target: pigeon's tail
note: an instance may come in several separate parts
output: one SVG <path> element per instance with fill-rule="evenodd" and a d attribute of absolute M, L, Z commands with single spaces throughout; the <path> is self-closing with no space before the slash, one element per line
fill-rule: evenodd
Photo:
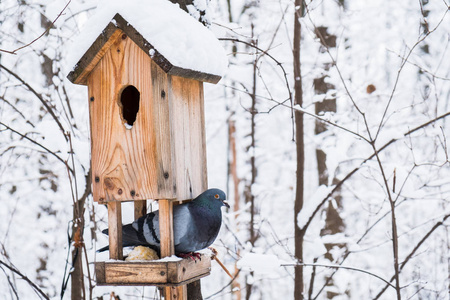
<path fill-rule="evenodd" d="M 105 246 L 105 247 L 99 249 L 95 252 L 103 252 L 109 250 L 109 246 Z M 102 232 L 103 234 L 108 235 L 108 229 L 104 229 Z"/>
<path fill-rule="evenodd" d="M 109 246 L 106 246 L 102 248 L 97 250 L 97 252 L 103 252 L 109 250 Z"/>
<path fill-rule="evenodd" d="M 141 235 L 133 228 L 132 224 L 127 224 L 122 227 L 122 243 L 123 247 L 132 246 L 136 246 L 140 245 L 149 246 L 147 242 L 146 244 L 145 238 Z M 109 250 L 109 246 L 106 246 L 96 251 L 98 252 L 102 252 L 108 250 Z M 104 229 L 102 232 L 103 234 L 108 235 L 108 229 Z M 155 247 L 150 247 L 153 248 Z"/>

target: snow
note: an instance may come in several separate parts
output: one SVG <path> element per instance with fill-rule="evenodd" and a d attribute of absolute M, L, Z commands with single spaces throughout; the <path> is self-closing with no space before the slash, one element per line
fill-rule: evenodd
<path fill-rule="evenodd" d="M 166 257 L 155 261 L 160 262 L 172 262 L 181 261 L 182 259 L 182 258 L 175 256 L 177 255 L 173 255 L 168 257 Z"/>
<path fill-rule="evenodd" d="M 166 0 L 129 0 L 125 6 L 121 0 L 104 0 L 97 8 L 96 14 L 88 20 L 80 34 L 73 43 L 68 60 L 68 65 L 74 67 L 112 19 L 117 12 L 134 27 L 160 53 L 173 65 L 182 68 L 220 76 L 224 74 L 228 64 L 224 49 L 213 33 L 176 5 Z"/>
<path fill-rule="evenodd" d="M 237 268 L 253 271 L 257 273 L 265 274 L 269 274 L 277 271 L 281 264 L 277 256 L 276 255 L 268 254 L 246 253 L 237 263 Z"/>
<path fill-rule="evenodd" d="M 301 211 L 298 215 L 297 220 L 297 225 L 301 230 L 304 227 L 312 215 L 312 214 L 318 206 L 326 197 L 332 190 L 335 186 L 329 186 L 321 185 L 312 196 L 310 199 L 306 199 Z"/>

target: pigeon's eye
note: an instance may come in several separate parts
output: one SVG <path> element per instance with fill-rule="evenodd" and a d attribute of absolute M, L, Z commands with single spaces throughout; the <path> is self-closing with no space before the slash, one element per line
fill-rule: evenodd
<path fill-rule="evenodd" d="M 214 194 L 216 195 L 214 196 L 217 200 L 218 199 L 220 198 L 218 194 Z"/>

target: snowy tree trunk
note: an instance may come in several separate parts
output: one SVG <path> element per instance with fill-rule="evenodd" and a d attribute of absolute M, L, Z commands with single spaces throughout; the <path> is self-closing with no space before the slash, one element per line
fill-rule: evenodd
<path fill-rule="evenodd" d="M 336 97 L 327 98 L 328 91 L 335 90 L 335 86 L 327 81 L 329 77 L 330 67 L 333 61 L 327 61 L 324 65 L 318 67 L 323 68 L 322 76 L 314 79 L 314 88 L 315 94 L 324 96 L 321 101 L 315 103 L 315 115 L 321 115 L 328 113 L 336 113 L 337 110 Z M 344 224 L 339 212 L 342 208 L 342 199 L 339 188 L 334 195 L 333 200 L 328 201 L 328 206 L 326 210 L 326 215 L 325 226 L 320 233 L 321 236 L 338 234 L 344 232 Z M 318 146 L 316 153 L 319 181 L 319 185 L 324 185 L 329 186 L 330 182 L 329 177 L 332 176 L 331 184 L 335 184 L 339 181 L 335 178 L 335 174 L 330 174 L 326 165 L 327 153 Z M 328 33 L 328 28 L 322 26 L 315 29 L 315 33 L 320 41 L 324 58 L 329 60 L 327 52 L 332 48 L 336 48 L 336 36 Z M 345 247 L 345 243 L 328 243 L 324 244 L 327 250 L 325 258 L 332 262 L 336 261 L 338 257 L 333 257 L 331 251 L 334 247 L 341 248 Z M 331 277 L 326 276 L 325 279 L 328 289 L 327 298 L 331 299 L 338 295 L 335 291 L 340 290 L 337 288 L 332 288 L 334 284 Z M 316 135 L 322 134 L 328 130 L 328 125 L 316 119 L 315 130 Z M 311 284 L 309 288 L 309 298 L 312 298 L 313 286 L 313 282 L 314 278 L 311 278 Z M 324 138 L 335 140 L 337 139 L 332 133 Z"/>

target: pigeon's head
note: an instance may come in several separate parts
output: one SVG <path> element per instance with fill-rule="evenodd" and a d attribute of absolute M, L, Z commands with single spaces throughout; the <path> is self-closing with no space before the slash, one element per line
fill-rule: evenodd
<path fill-rule="evenodd" d="M 214 203 L 215 205 L 224 206 L 230 208 L 229 203 L 225 202 L 226 198 L 226 195 L 222 190 L 214 188 L 213 189 L 209 189 L 197 197 L 197 199 L 202 199 L 207 201 L 210 203 Z"/>

